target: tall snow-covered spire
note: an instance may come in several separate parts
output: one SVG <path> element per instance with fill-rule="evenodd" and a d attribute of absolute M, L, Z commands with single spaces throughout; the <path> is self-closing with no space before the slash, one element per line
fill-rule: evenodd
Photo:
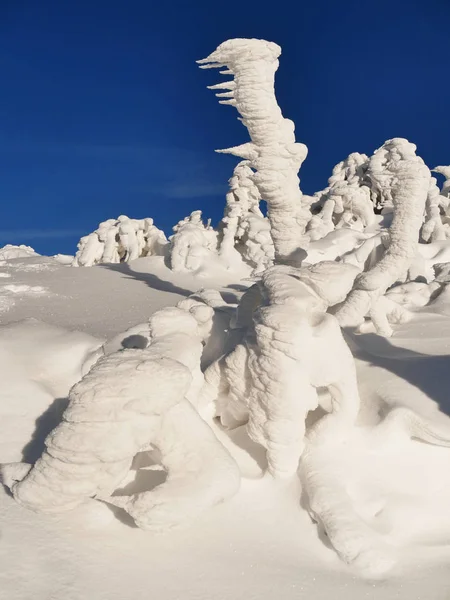
<path fill-rule="evenodd" d="M 431 179 L 430 171 L 421 158 L 416 155 L 416 146 L 402 138 L 395 138 L 385 142 L 370 159 L 367 173 L 371 182 L 374 205 L 393 210 L 394 215 L 389 231 L 388 247 L 380 261 L 374 267 L 356 277 L 353 289 L 336 313 L 340 326 L 358 326 L 363 322 L 365 315 L 370 314 L 380 296 L 384 295 L 387 289 L 397 281 L 405 279 L 406 273 L 418 251 L 419 233 L 423 222 L 425 207 Z"/>
<path fill-rule="evenodd" d="M 244 158 L 255 172 L 253 178 L 262 198 L 267 203 L 276 260 L 280 262 L 297 262 L 303 253 L 298 248 L 307 245 L 307 239 L 304 235 L 310 216 L 309 206 L 303 203 L 297 174 L 307 154 L 306 145 L 295 142 L 294 123 L 284 118 L 275 96 L 274 81 L 281 49 L 277 44 L 263 40 L 238 38 L 225 41 L 208 57 L 198 62 L 201 68 L 227 68 L 220 73 L 234 75 L 233 80 L 209 87 L 214 90 L 219 90 L 220 103 L 235 106 L 250 134 L 251 142 L 219 151 Z"/>

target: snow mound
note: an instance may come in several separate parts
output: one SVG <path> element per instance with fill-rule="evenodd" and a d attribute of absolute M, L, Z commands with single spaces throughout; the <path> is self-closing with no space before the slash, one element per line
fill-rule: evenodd
<path fill-rule="evenodd" d="M 0 369 L 3 391 L 1 399 L 0 444 L 0 462 L 18 461 L 23 458 L 35 460 L 41 449 L 43 430 L 46 434 L 57 424 L 66 405 L 66 398 L 70 388 L 89 367 L 94 357 L 101 347 L 102 341 L 86 334 L 52 326 L 34 319 L 27 320 L 0 326 Z"/>
<path fill-rule="evenodd" d="M 26 258 L 40 256 L 34 249 L 29 246 L 23 245 L 14 245 L 8 244 L 0 248 L 0 260 L 4 260 L 7 261 L 20 258 Z"/>

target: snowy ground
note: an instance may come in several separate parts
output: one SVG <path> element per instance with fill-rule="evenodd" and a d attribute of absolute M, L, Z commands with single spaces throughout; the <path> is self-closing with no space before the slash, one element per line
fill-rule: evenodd
<path fill-rule="evenodd" d="M 450 591 L 450 450 L 406 439 L 381 448 L 369 436 L 359 435 L 347 456 L 344 448 L 336 458 L 336 466 L 348 475 L 348 490 L 360 513 L 394 546 L 401 559 L 395 571 L 384 581 L 363 581 L 342 564 L 301 505 L 299 481 L 285 483 L 245 478 L 240 493 L 230 502 L 207 513 L 193 528 L 157 536 L 140 530 L 102 504 L 94 503 L 90 514 L 76 511 L 61 517 L 37 515 L 16 504 L 4 489 L 0 490 L 0 596 L 1 600 L 94 599 L 229 600 L 315 599 L 449 600 Z M 68 388 L 81 376 L 81 364 L 100 344 L 133 325 L 147 320 L 150 314 L 197 289 L 219 283 L 171 273 L 159 258 L 137 260 L 130 264 L 77 269 L 65 267 L 53 259 L 32 257 L 12 260 L 0 266 L 0 381 L 0 462 L 36 456 L 46 432 L 59 417 Z M 360 388 L 364 399 L 376 398 L 391 405 L 406 404 L 433 420 L 445 422 L 450 411 L 450 298 L 443 294 L 436 303 L 418 314 L 412 323 L 398 328 L 390 341 L 369 333 L 348 340 L 357 359 Z M 161 482 L 161 472 L 140 468 L 123 492 L 147 489 Z M 30 317 L 88 335 L 45 328 L 33 321 L 18 325 L 7 325 Z M 230 302 L 239 293 L 231 277 L 220 282 Z M 371 414 L 362 414 L 370 424 Z"/>

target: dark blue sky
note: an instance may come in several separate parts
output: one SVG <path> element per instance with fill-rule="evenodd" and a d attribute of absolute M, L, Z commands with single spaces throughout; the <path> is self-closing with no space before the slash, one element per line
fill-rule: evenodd
<path fill-rule="evenodd" d="M 93 230 L 101 220 L 124 214 L 138 218 L 152 215 L 158 225 L 168 231 L 175 222 L 198 207 L 216 222 L 221 214 L 229 176 L 236 160 L 216 153 L 212 150 L 244 142 L 248 137 L 233 108 L 219 105 L 207 86 L 220 80 L 217 71 L 200 71 L 194 63 L 229 37 L 257 37 L 275 41 L 284 48 L 277 77 L 277 93 L 283 113 L 296 122 L 297 139 L 310 148 L 300 174 L 303 190 L 309 194 L 324 187 L 334 165 L 353 151 L 370 153 L 386 139 L 399 136 L 413 140 L 428 165 L 450 164 L 450 0 L 358 0 L 235 1 L 75 0 L 0 0 L 0 196 L 1 208 L 0 243 L 28 243 L 42 253 L 73 252 L 79 236 Z"/>

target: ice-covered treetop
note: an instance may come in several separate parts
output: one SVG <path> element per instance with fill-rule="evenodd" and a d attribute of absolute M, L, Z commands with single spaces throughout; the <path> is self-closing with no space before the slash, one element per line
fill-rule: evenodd
<path fill-rule="evenodd" d="M 284 119 L 275 97 L 274 86 L 275 73 L 279 65 L 278 57 L 281 53 L 281 48 L 277 44 L 265 40 L 236 38 L 228 40 L 219 45 L 207 58 L 197 61 L 201 68 L 220 68 L 225 67 L 221 74 L 234 76 L 234 80 L 222 82 L 207 88 L 220 91 L 216 94 L 220 103 L 236 107 L 238 111 L 242 116 L 244 124 L 248 129 L 253 142 L 257 144 L 263 144 L 276 139 L 282 142 L 295 142 L 294 131 L 294 124 L 289 119 Z M 239 152 L 229 152 L 248 159 L 254 150 L 248 143 L 246 149 L 243 145 L 239 147 Z M 302 148 L 302 161 L 306 155 L 306 148 Z M 219 90 L 230 90 L 224 92 Z"/>
<path fill-rule="evenodd" d="M 446 180 L 443 186 L 440 194 L 446 197 L 450 197 L 450 166 L 438 166 L 431 170 L 444 176 Z"/>
<path fill-rule="evenodd" d="M 310 216 L 309 205 L 304 207 L 297 174 L 307 154 L 306 146 L 295 141 L 295 126 L 291 120 L 284 118 L 276 98 L 274 86 L 275 74 L 278 68 L 281 49 L 277 44 L 265 40 L 237 38 L 225 41 L 206 58 L 198 61 L 201 68 L 226 68 L 220 73 L 234 76 L 232 80 L 208 87 L 213 90 L 229 90 L 217 93 L 220 103 L 235 107 L 241 116 L 241 121 L 248 130 L 251 141 L 219 152 L 228 153 L 245 159 L 253 172 L 251 178 L 258 189 L 259 195 L 268 204 L 268 215 L 277 261 L 296 261 L 299 246 L 309 241 L 304 235 Z"/>
<path fill-rule="evenodd" d="M 443 175 L 448 179 L 450 179 L 450 166 L 438 166 L 431 170 L 434 172 L 436 172 Z"/>
<path fill-rule="evenodd" d="M 201 68 L 220 68 L 225 66 L 232 71 L 232 65 L 237 62 L 245 62 L 259 60 L 278 63 L 277 59 L 281 54 L 281 47 L 273 42 L 252 38 L 248 39 L 244 38 L 234 38 L 226 41 L 219 45 L 207 58 L 197 61 Z"/>
<path fill-rule="evenodd" d="M 370 159 L 367 174 L 370 180 L 372 188 L 372 196 L 375 206 L 380 207 L 388 207 L 395 203 L 395 193 L 393 193 L 393 186 L 400 183 L 404 179 L 416 182 L 418 186 L 423 178 L 430 180 L 430 172 L 421 158 L 416 155 L 417 146 L 403 138 L 394 138 L 386 141 L 379 149 L 377 149 Z"/>

